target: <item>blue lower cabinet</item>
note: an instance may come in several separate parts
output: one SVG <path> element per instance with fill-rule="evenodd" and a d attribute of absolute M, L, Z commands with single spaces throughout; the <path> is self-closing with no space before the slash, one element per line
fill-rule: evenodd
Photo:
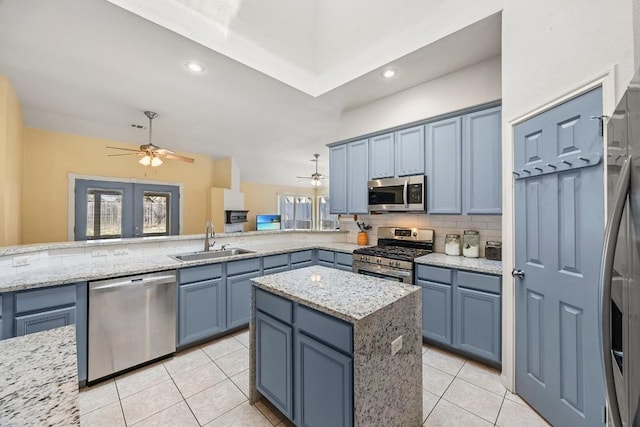
<path fill-rule="evenodd" d="M 423 336 L 432 340 L 451 345 L 452 343 L 452 315 L 451 311 L 452 305 L 452 289 L 451 285 L 419 280 L 416 283 L 422 287 L 422 323 Z"/>
<path fill-rule="evenodd" d="M 331 268 L 334 268 L 335 266 L 333 262 L 324 261 L 322 260 L 318 260 L 318 265 Z"/>
<path fill-rule="evenodd" d="M 16 316 L 15 320 L 16 328 L 16 336 L 20 336 L 65 326 L 75 324 L 75 317 L 76 307 L 66 307 L 32 314 Z"/>
<path fill-rule="evenodd" d="M 499 363 L 501 359 L 501 303 L 499 295 L 463 288 L 457 288 L 455 294 L 455 310 L 458 321 L 455 330 L 455 346 L 461 349 L 475 354 L 479 356 Z"/>
<path fill-rule="evenodd" d="M 294 369 L 296 405 L 295 414 L 296 425 L 308 427 L 342 427 L 353 426 L 353 359 L 337 351 L 302 333 L 297 333 L 295 337 L 295 346 Z"/>
<path fill-rule="evenodd" d="M 293 419 L 293 362 L 292 358 L 293 348 L 293 336 L 292 327 L 285 324 L 261 312 L 257 312 L 255 321 L 256 333 L 256 389 L 265 396 L 289 419 Z"/>
<path fill-rule="evenodd" d="M 250 319 L 251 291 L 251 279 L 260 276 L 260 271 L 231 277 L 227 277 L 226 289 L 227 325 L 227 329 L 248 325 Z"/>
<path fill-rule="evenodd" d="M 224 293 L 221 279 L 214 279 L 179 286 L 178 305 L 178 346 L 180 346 L 209 337 L 221 332 L 225 329 L 224 306 Z"/>
<path fill-rule="evenodd" d="M 86 282 L 76 284 L 76 311 L 75 315 L 76 319 L 76 343 L 78 371 L 78 380 L 81 385 L 85 384 L 87 380 L 88 352 L 88 287 Z"/>

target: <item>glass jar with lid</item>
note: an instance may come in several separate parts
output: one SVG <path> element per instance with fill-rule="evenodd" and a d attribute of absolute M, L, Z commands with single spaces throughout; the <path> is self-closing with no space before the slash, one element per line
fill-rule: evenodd
<path fill-rule="evenodd" d="M 479 258 L 479 232 L 475 230 L 465 230 L 463 236 L 463 255 L 466 257 L 475 258 Z"/>
<path fill-rule="evenodd" d="M 446 234 L 445 239 L 445 253 L 448 255 L 457 256 L 461 256 L 461 238 L 460 234 Z"/>

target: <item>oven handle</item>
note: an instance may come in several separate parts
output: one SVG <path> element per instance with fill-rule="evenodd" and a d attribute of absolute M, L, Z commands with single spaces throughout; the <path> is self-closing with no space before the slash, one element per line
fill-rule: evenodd
<path fill-rule="evenodd" d="M 413 272 L 409 270 L 401 270 L 390 268 L 386 268 L 373 264 L 365 263 L 356 261 L 352 263 L 354 272 L 358 273 L 360 269 L 372 272 L 381 274 L 385 274 L 389 276 L 401 278 L 411 278 Z"/>
<path fill-rule="evenodd" d="M 408 208 L 408 196 L 407 192 L 408 188 L 408 181 L 409 180 L 405 179 L 404 184 L 403 196 L 404 206 L 406 208 Z"/>

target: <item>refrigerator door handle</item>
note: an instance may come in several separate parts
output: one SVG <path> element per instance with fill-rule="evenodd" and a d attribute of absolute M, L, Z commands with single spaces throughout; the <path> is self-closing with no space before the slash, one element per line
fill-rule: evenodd
<path fill-rule="evenodd" d="M 609 217 L 605 232 L 601 268 L 601 329 L 602 353 L 604 364 L 605 381 L 609 403 L 610 414 L 614 427 L 622 426 L 613 376 L 613 363 L 611 351 L 611 292 L 613 269 L 617 239 L 621 224 L 622 216 L 630 186 L 631 170 L 631 158 L 628 158 L 623 165 L 620 173 L 619 184 L 614 197 L 614 205 Z"/>

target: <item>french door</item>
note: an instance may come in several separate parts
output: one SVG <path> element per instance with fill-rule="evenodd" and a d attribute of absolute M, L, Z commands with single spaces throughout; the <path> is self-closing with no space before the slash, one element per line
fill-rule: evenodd
<path fill-rule="evenodd" d="M 110 181 L 76 179 L 75 184 L 75 219 L 74 236 L 75 240 L 87 240 L 172 235 L 179 235 L 179 186 L 144 184 Z"/>

